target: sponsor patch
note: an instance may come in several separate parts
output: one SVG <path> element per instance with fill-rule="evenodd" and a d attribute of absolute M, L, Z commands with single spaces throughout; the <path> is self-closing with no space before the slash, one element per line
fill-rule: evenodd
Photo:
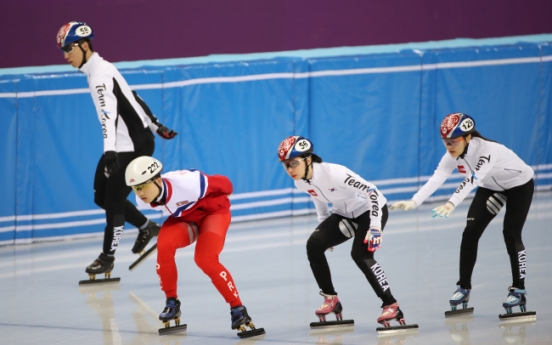
<path fill-rule="evenodd" d="M 464 173 L 465 175 L 466 171 L 466 170 L 464 166 L 462 165 L 458 165 L 457 168 L 460 173 Z"/>
<path fill-rule="evenodd" d="M 316 192 L 315 191 L 311 189 L 311 190 L 306 191 L 311 195 L 314 196 L 318 196 Z"/>

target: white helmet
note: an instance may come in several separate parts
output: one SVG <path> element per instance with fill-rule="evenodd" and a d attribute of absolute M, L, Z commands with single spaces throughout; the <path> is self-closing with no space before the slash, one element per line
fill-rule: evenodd
<path fill-rule="evenodd" d="M 153 157 L 145 156 L 141 156 L 131 161 L 128 165 L 125 172 L 125 179 L 127 186 L 131 186 L 138 185 L 144 183 L 160 174 L 162 170 L 163 166 L 161 162 Z"/>

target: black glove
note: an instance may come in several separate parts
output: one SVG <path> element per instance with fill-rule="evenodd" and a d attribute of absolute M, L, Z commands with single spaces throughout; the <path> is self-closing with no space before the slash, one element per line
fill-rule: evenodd
<path fill-rule="evenodd" d="M 118 155 L 116 151 L 106 151 L 104 154 L 105 172 L 106 170 L 107 174 L 111 174 L 115 172 L 119 169 Z"/>
<path fill-rule="evenodd" d="M 160 136 L 165 139 L 171 139 L 175 137 L 178 133 L 173 130 L 168 129 L 168 128 L 163 125 L 159 125 L 157 130 L 157 134 Z"/>

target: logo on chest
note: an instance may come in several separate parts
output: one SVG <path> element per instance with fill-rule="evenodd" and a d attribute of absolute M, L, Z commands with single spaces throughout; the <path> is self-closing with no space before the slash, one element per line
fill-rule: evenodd
<path fill-rule="evenodd" d="M 176 203 L 176 206 L 179 207 L 183 206 L 189 203 L 189 201 L 187 200 L 183 201 L 181 201 Z"/>
<path fill-rule="evenodd" d="M 464 166 L 462 165 L 458 165 L 457 168 L 459 172 L 465 174 L 466 172 L 466 170 Z"/>
<path fill-rule="evenodd" d="M 311 189 L 311 190 L 306 191 L 312 196 L 318 196 L 316 192 L 315 191 Z"/>

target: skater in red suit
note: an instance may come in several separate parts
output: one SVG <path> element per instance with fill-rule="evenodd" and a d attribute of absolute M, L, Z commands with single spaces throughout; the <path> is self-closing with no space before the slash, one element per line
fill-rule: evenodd
<path fill-rule="evenodd" d="M 137 203 L 147 205 L 153 209 L 165 211 L 171 214 L 162 225 L 157 239 L 157 273 L 160 279 L 161 287 L 167 297 L 166 306 L 159 319 L 164 322 L 179 318 L 181 304 L 178 299 L 177 286 L 178 275 L 175 260 L 176 249 L 188 246 L 197 241 L 194 258 L 195 262 L 202 271 L 211 278 L 213 284 L 231 308 L 232 329 L 241 329 L 242 325 L 248 325 L 252 321 L 242 303 L 231 273 L 219 262 L 219 255 L 223 248 L 227 231 L 231 222 L 230 201 L 228 197 L 233 191 L 232 183 L 227 177 L 220 175 L 208 175 L 193 169 L 167 172 L 161 175 L 162 163 L 153 157 L 141 156 L 131 161 L 126 170 L 125 177 L 127 185 L 131 186 L 136 195 Z"/>

